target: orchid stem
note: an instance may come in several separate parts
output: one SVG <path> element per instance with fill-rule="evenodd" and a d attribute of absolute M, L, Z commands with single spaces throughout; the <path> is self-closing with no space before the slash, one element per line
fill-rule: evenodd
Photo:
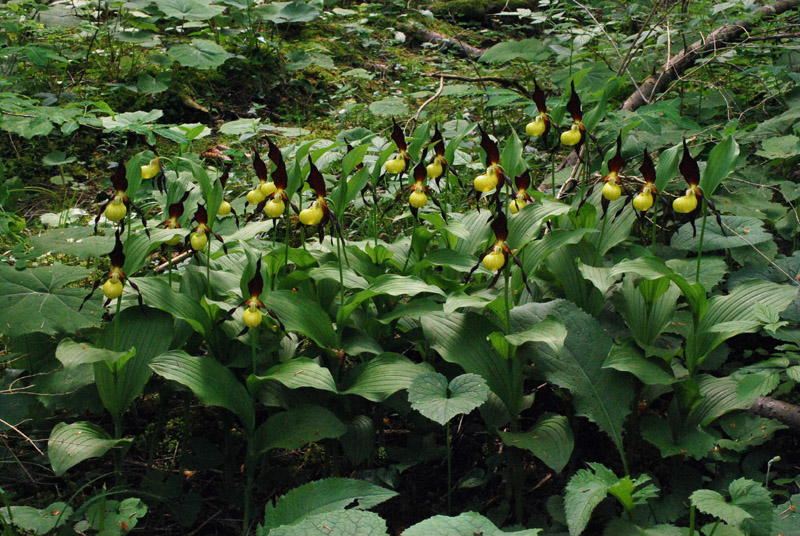
<path fill-rule="evenodd" d="M 412 230 L 411 239 L 407 256 L 404 263 L 402 270 L 404 273 L 408 265 L 409 260 L 413 251 L 413 241 L 415 236 L 417 225 L 417 220 L 415 216 L 413 219 L 413 225 Z"/>
<path fill-rule="evenodd" d="M 654 210 L 652 221 L 652 235 L 651 242 L 652 252 L 654 256 L 656 253 L 656 246 L 657 224 L 657 210 Z"/>
<path fill-rule="evenodd" d="M 707 218 L 707 212 L 706 201 L 703 197 L 702 204 L 703 220 L 702 220 L 700 236 L 699 240 L 697 262 L 695 283 L 699 282 L 700 272 L 702 253 L 703 244 Z"/>

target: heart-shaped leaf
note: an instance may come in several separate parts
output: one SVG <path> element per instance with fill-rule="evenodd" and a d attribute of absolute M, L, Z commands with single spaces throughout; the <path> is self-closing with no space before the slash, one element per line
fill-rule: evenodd
<path fill-rule="evenodd" d="M 489 389 L 484 379 L 476 374 L 463 374 L 453 379 L 448 386 L 446 377 L 438 373 L 430 372 L 417 376 L 412 382 L 408 390 L 408 398 L 412 408 L 418 411 L 423 415 L 439 424 L 444 425 L 457 415 L 469 413 L 487 400 Z"/>

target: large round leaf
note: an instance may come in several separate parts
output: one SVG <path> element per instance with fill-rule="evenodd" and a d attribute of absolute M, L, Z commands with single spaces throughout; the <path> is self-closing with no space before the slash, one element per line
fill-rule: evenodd
<path fill-rule="evenodd" d="M 213 69 L 223 64 L 228 59 L 228 53 L 219 45 L 211 41 L 200 39 L 193 39 L 190 44 L 182 44 L 174 46 L 168 50 L 169 56 L 184 66 L 202 69 Z"/>
<path fill-rule="evenodd" d="M 487 399 L 489 390 L 488 386 L 483 378 L 475 374 L 464 374 L 453 379 L 448 386 L 446 377 L 438 373 L 428 372 L 417 376 L 411 383 L 408 390 L 408 398 L 413 408 L 428 418 L 440 424 L 444 425 L 456 415 L 468 413 L 482 404 Z"/>

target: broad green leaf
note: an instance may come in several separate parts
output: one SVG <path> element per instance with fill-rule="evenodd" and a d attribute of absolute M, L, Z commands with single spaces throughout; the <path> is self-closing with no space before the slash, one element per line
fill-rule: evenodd
<path fill-rule="evenodd" d="M 543 54 L 543 49 L 541 40 L 534 38 L 517 41 L 503 41 L 493 46 L 483 53 L 479 60 L 482 63 L 504 63 L 518 59 L 533 61 L 537 60 Z"/>
<path fill-rule="evenodd" d="M 598 425 L 601 430 L 608 434 L 622 453 L 622 428 L 634 397 L 631 383 L 623 373 L 610 369 L 603 369 L 602 365 L 612 346 L 611 340 L 597 321 L 570 302 L 563 300 L 556 300 L 545 303 L 531 303 L 512 309 L 512 329 L 535 324 L 552 315 L 560 319 L 565 326 L 570 326 L 562 350 L 557 352 L 545 344 L 536 344 L 531 354 L 535 368 L 542 378 L 570 391 L 577 415 L 587 417 Z"/>
<path fill-rule="evenodd" d="M 350 387 L 341 393 L 358 395 L 373 402 L 381 402 L 399 390 L 407 389 L 411 383 L 418 375 L 430 371 L 431 367 L 426 363 L 418 364 L 399 354 L 385 353 L 370 360 L 366 363 L 355 368 L 348 376 L 354 378 Z"/>
<path fill-rule="evenodd" d="M 135 349 L 135 355 L 125 361 L 119 360 L 110 363 L 106 361 L 105 365 L 97 362 L 94 366 L 95 381 L 101 398 L 105 406 L 111 413 L 123 414 L 132 402 L 141 395 L 147 382 L 152 375 L 152 371 L 148 365 L 152 359 L 168 350 L 173 339 L 173 319 L 166 313 L 153 309 L 143 310 L 138 307 L 131 307 L 120 312 L 119 323 L 126 328 L 115 331 L 113 324 L 106 324 L 97 344 L 102 346 Z"/>
<path fill-rule="evenodd" d="M 748 409 L 755 401 L 761 393 L 757 392 L 749 392 L 741 393 L 737 381 L 730 377 L 717 378 L 706 375 L 699 375 L 697 381 L 700 393 L 703 397 L 697 405 L 693 407 L 686 420 L 689 426 L 698 425 L 707 426 L 720 417 L 734 410 Z"/>
<path fill-rule="evenodd" d="M 149 75 L 145 73 L 140 74 L 137 80 L 137 88 L 144 93 L 154 94 L 163 92 L 169 89 L 170 78 L 169 73 L 166 72 L 160 73 L 155 77 Z"/>
<path fill-rule="evenodd" d="M 557 472 L 561 472 L 568 462 L 574 446 L 574 441 L 572 430 L 566 417 L 549 413 L 545 413 L 537 419 L 536 423 L 530 431 L 517 433 L 499 431 L 500 436 L 506 445 L 529 450 L 535 456 L 540 459 L 549 467 Z"/>
<path fill-rule="evenodd" d="M 612 535 L 617 536 L 685 536 L 685 531 L 680 528 L 673 525 L 665 524 L 661 524 L 647 528 L 639 526 L 621 518 L 617 518 L 611 520 L 606 526 L 604 535 L 608 536 Z M 734 536 L 732 535 L 725 535 L 719 532 L 717 536 Z"/>
<path fill-rule="evenodd" d="M 524 254 L 522 259 L 523 265 L 528 274 L 534 274 L 540 263 L 546 259 L 549 255 L 567 245 L 576 244 L 582 240 L 586 235 L 597 231 L 593 229 L 585 229 L 581 229 L 571 230 L 557 229 L 549 233 L 540 240 L 534 242 L 524 250 Z M 519 214 L 524 214 L 525 210 Z"/>
<path fill-rule="evenodd" d="M 222 407 L 231 411 L 239 417 L 248 433 L 252 433 L 255 426 L 255 413 L 252 399 L 246 389 L 236 378 L 230 370 L 212 358 L 191 356 L 180 350 L 173 350 L 157 357 L 150 362 L 150 368 L 161 376 L 179 383 L 189 388 L 201 402 L 207 405 Z"/>
<path fill-rule="evenodd" d="M 264 301 L 265 305 L 276 314 L 289 331 L 295 331 L 307 337 L 324 349 L 338 349 L 337 337 L 330 319 L 318 303 L 291 291 L 273 291 L 268 294 Z"/>
<path fill-rule="evenodd" d="M 193 39 L 190 44 L 179 44 L 171 47 L 168 51 L 169 56 L 183 66 L 204 69 L 214 69 L 222 65 L 228 58 L 228 54 L 224 48 L 212 41 L 201 39 Z"/>
<path fill-rule="evenodd" d="M 70 520 L 73 513 L 73 508 L 64 502 L 55 502 L 44 508 L 40 509 L 28 506 L 11 506 L 0 508 L 0 517 L 7 523 L 31 534 L 40 535 L 50 534 L 56 528 L 64 525 Z"/>
<path fill-rule="evenodd" d="M 88 422 L 78 422 L 70 424 L 59 423 L 53 429 L 48 440 L 48 456 L 55 475 L 60 476 L 73 466 L 87 459 L 101 456 L 114 447 L 122 448 L 132 440 L 128 439 L 112 440 L 106 432 L 96 425 Z"/>
<path fill-rule="evenodd" d="M 225 7 L 212 4 L 207 0 L 159 0 L 156 4 L 159 10 L 169 17 L 182 20 L 202 21 L 207 20 L 224 12 Z"/>
<path fill-rule="evenodd" d="M 366 510 L 378 505 L 398 495 L 397 493 L 382 487 L 360 480 L 341 478 L 330 478 L 309 483 L 293 489 L 277 500 L 275 504 L 267 503 L 263 529 L 269 530 L 281 526 L 292 525 L 308 517 L 332 512 L 343 511 L 357 499 L 357 506 L 351 510 Z"/>
<path fill-rule="evenodd" d="M 733 170 L 739 155 L 739 145 L 732 136 L 727 136 L 723 141 L 719 143 L 710 151 L 707 164 L 702 173 L 699 185 L 705 195 L 711 196 L 720 184 Z"/>
<path fill-rule="evenodd" d="M 426 417 L 444 426 L 448 422 L 457 415 L 469 413 L 486 401 L 489 389 L 484 379 L 476 374 L 464 374 L 456 377 L 448 385 L 446 377 L 441 374 L 433 372 L 426 372 L 415 377 L 408 389 L 408 400 L 412 407 Z"/>
<path fill-rule="evenodd" d="M 374 102 L 369 105 L 369 109 L 374 115 L 387 117 L 396 116 L 405 116 L 408 112 L 408 107 L 406 104 L 404 99 L 399 97 L 387 97 L 387 98 Z"/>
<path fill-rule="evenodd" d="M 19 270 L 3 263 L 0 267 L 0 328 L 6 337 L 15 337 L 38 332 L 49 334 L 72 334 L 82 329 L 99 325 L 101 321 L 101 307 L 102 299 L 98 297 L 85 303 L 81 311 L 77 311 L 88 291 L 84 288 L 62 288 L 66 285 L 86 278 L 91 275 L 91 271 L 81 267 L 56 264 L 51 266 L 31 268 Z"/>
<path fill-rule="evenodd" d="M 602 368 L 611 368 L 623 372 L 628 372 L 634 375 L 646 385 L 670 385 L 676 381 L 671 368 L 660 359 L 649 359 L 644 356 L 640 349 L 632 345 L 620 346 L 614 344 L 604 363 Z"/>
<path fill-rule="evenodd" d="M 690 498 L 699 511 L 716 517 L 755 536 L 772 536 L 772 504 L 769 492 L 758 483 L 744 478 L 740 478 L 731 482 L 729 489 L 731 499 L 730 503 L 718 492 L 706 489 L 697 490 L 693 492 Z"/>
<path fill-rule="evenodd" d="M 700 272 L 699 283 L 709 292 L 718 284 L 720 283 L 728 271 L 728 267 L 723 257 L 703 256 L 700 260 Z M 697 272 L 697 258 L 690 259 L 670 259 L 665 264 L 688 281 L 695 281 Z"/>
<path fill-rule="evenodd" d="M 722 216 L 723 224 L 729 227 L 743 238 L 736 235 L 726 229 L 727 237 L 723 234 L 713 217 L 708 218 L 703 243 L 703 251 L 713 251 L 761 244 L 772 239 L 772 235 L 765 230 L 763 222 L 756 218 L 733 216 Z M 699 246 L 700 230 L 702 223 L 702 218 L 698 218 L 695 222 L 697 233 L 694 237 L 691 225 L 687 223 L 680 227 L 677 233 L 673 234 L 671 241 L 671 246 L 678 249 L 697 252 Z"/>
<path fill-rule="evenodd" d="M 669 279 L 665 278 L 653 280 L 641 281 L 638 287 L 634 287 L 633 277 L 626 277 L 622 289 L 622 298 L 617 304 L 617 309 L 624 319 L 636 341 L 644 348 L 653 345 L 657 338 L 669 325 L 673 321 L 680 292 L 679 287 L 670 284 Z M 653 296 L 647 296 L 647 291 L 657 288 L 667 287 L 657 298 L 652 300 Z"/>
<path fill-rule="evenodd" d="M 475 512 L 465 512 L 456 517 L 450 517 L 442 515 L 436 515 L 412 526 L 404 531 L 401 536 L 474 536 L 478 534 L 484 536 L 537 536 L 542 529 L 525 529 L 514 531 L 505 531 L 500 529 L 488 519 Z"/>
<path fill-rule="evenodd" d="M 102 118 L 102 122 L 104 129 L 111 130 L 132 130 L 137 131 L 137 127 L 151 128 L 150 123 L 153 123 L 163 116 L 163 110 L 155 109 L 148 112 L 140 110 L 133 112 L 126 112 Z"/>
<path fill-rule="evenodd" d="M 337 393 L 336 385 L 330 371 L 309 358 L 295 358 L 270 368 L 263 376 L 251 376 L 247 381 L 248 387 L 254 394 L 265 381 L 276 381 L 291 389 L 308 387 Z"/>
<path fill-rule="evenodd" d="M 114 248 L 114 238 L 111 236 L 93 235 L 93 229 L 89 226 L 75 227 L 51 229 L 29 238 L 32 249 L 31 253 L 37 257 L 51 253 L 59 253 L 76 257 L 80 260 L 102 257 L 109 253 Z"/>
<path fill-rule="evenodd" d="M 506 359 L 495 351 L 486 338 L 498 329 L 484 316 L 471 313 L 464 314 L 458 313 L 434 313 L 421 317 L 422 330 L 432 349 L 437 351 L 445 361 L 459 364 L 466 372 L 480 375 L 484 378 L 492 391 L 503 400 L 509 412 L 514 415 L 519 412 L 521 401 L 521 379 L 510 374 Z"/>
<path fill-rule="evenodd" d="M 417 277 L 396 275 L 392 274 L 385 274 L 378 277 L 371 283 L 369 287 L 353 296 L 349 301 L 346 306 L 342 307 L 337 314 L 337 321 L 342 324 L 361 303 L 375 296 L 386 294 L 393 296 L 415 296 L 422 293 L 429 293 L 443 296 L 446 294 L 440 288 L 426 283 Z"/>
<path fill-rule="evenodd" d="M 97 348 L 87 343 L 78 343 L 68 338 L 61 341 L 56 349 L 55 356 L 62 364 L 66 368 L 76 367 L 80 365 L 98 362 L 105 362 L 110 365 L 119 361 L 126 362 L 137 353 L 133 348 L 127 351 L 113 351 L 101 348 Z"/>
<path fill-rule="evenodd" d="M 522 159 L 522 144 L 515 130 L 512 130 L 510 136 L 506 138 L 505 145 L 500 156 L 500 163 L 507 176 L 511 177 L 515 177 L 523 173 L 525 169 L 525 165 Z"/>
<path fill-rule="evenodd" d="M 309 443 L 319 441 L 323 439 L 340 437 L 346 433 L 347 428 L 331 411 L 321 406 L 309 404 L 278 413 L 272 416 L 262 425 L 257 429 L 255 438 L 257 452 L 264 452 L 276 448 L 295 450 Z"/>
<path fill-rule="evenodd" d="M 616 475 L 609 469 L 598 463 L 589 463 L 590 469 L 581 469 L 571 478 L 565 489 L 564 505 L 570 536 L 577 536 L 581 534 L 589 522 L 592 512 L 608 494 L 609 488 L 618 482 Z"/>
<path fill-rule="evenodd" d="M 376 436 L 376 432 L 374 423 L 372 419 L 364 415 L 357 415 L 351 422 L 347 424 L 347 432 L 339 438 L 344 452 L 351 464 L 356 466 L 367 460 L 374 447 Z"/>
<path fill-rule="evenodd" d="M 541 342 L 546 344 L 555 352 L 560 351 L 567 336 L 567 328 L 560 319 L 554 316 L 548 316 L 541 322 L 532 326 L 523 332 L 506 335 L 505 338 L 511 344 L 517 346 L 531 342 Z"/>
<path fill-rule="evenodd" d="M 269 536 L 311 536 L 315 535 L 326 536 L 388 536 L 386 521 L 377 514 L 361 510 L 338 510 L 321 514 L 309 515 L 296 524 L 288 526 L 280 526 L 269 531 Z"/>
<path fill-rule="evenodd" d="M 756 155 L 769 159 L 781 159 L 792 158 L 800 154 L 800 138 L 794 135 L 781 136 L 766 138 L 761 141 L 762 149 L 755 152 Z"/>
<path fill-rule="evenodd" d="M 678 170 L 678 164 L 680 157 L 681 145 L 677 144 L 661 153 L 658 159 L 658 163 L 656 167 L 656 178 L 655 185 L 658 192 L 662 192 L 667 185 L 675 176 Z"/>
<path fill-rule="evenodd" d="M 511 217 L 508 225 L 509 229 L 509 237 L 508 242 L 516 247 L 520 247 L 529 242 L 539 235 L 542 225 L 548 220 L 560 215 L 568 213 L 570 209 L 569 205 L 546 198 L 544 198 L 532 205 L 532 208 L 528 208 Z M 546 241 L 551 233 L 542 238 Z M 557 233 L 562 234 L 559 229 L 554 231 Z"/>
<path fill-rule="evenodd" d="M 164 311 L 175 317 L 186 321 L 197 331 L 202 334 L 210 334 L 212 327 L 212 322 L 208 315 L 201 305 L 187 294 L 175 292 L 164 279 L 149 277 L 133 278 L 134 282 L 138 285 L 144 297 L 144 304 Z"/>

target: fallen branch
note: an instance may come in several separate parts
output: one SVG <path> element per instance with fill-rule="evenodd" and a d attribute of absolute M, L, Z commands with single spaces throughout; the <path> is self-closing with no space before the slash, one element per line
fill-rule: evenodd
<path fill-rule="evenodd" d="M 800 5 L 800 0 L 781 0 L 755 10 L 751 18 L 736 24 L 730 24 L 717 29 L 706 37 L 693 43 L 676 55 L 672 57 L 656 72 L 648 77 L 628 98 L 622 106 L 623 110 L 632 111 L 650 102 L 656 95 L 665 91 L 669 86 L 671 82 L 677 79 L 704 54 L 726 47 L 730 43 L 739 39 L 742 35 L 747 33 L 758 20 L 776 16 Z"/>
<path fill-rule="evenodd" d="M 796 434 L 800 434 L 800 407 L 768 397 L 761 396 L 750 408 L 749 412 L 759 416 L 777 420 L 786 425 Z"/>
<path fill-rule="evenodd" d="M 468 56 L 475 58 L 479 58 L 486 50 L 477 48 L 453 38 L 448 37 L 442 34 L 417 26 L 405 25 L 404 28 L 407 32 L 416 36 L 424 42 L 434 43 L 445 48 L 452 48 L 457 50 Z"/>

